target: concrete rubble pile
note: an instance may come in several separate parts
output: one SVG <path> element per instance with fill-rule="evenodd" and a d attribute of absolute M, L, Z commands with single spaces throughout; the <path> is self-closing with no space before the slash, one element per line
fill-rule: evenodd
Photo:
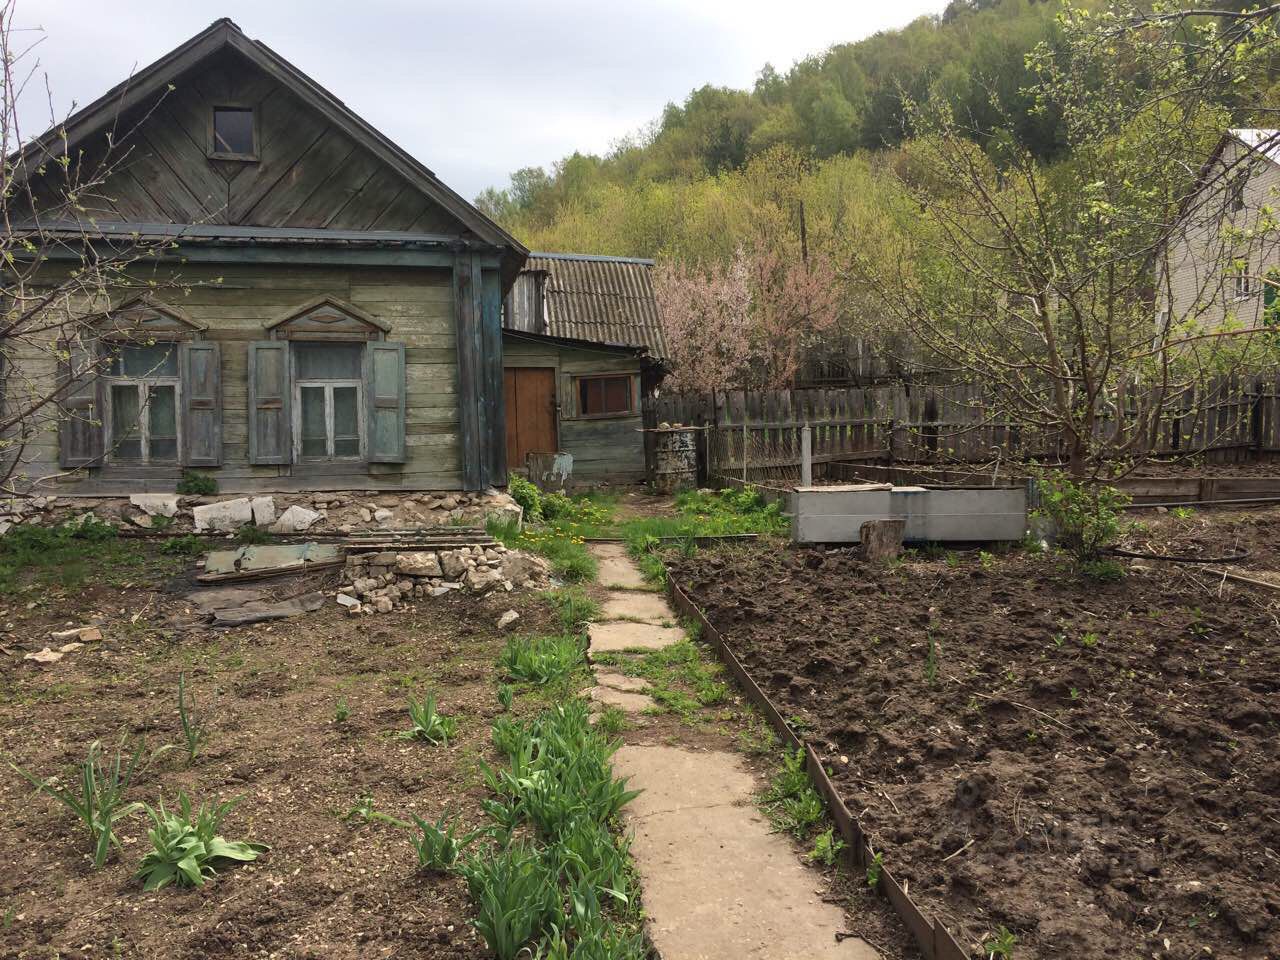
<path fill-rule="evenodd" d="M 367 613 L 387 613 L 412 601 L 444 596 L 453 591 L 465 591 L 475 594 L 546 586 L 549 581 L 549 563 L 542 558 L 498 545 L 487 547 L 473 546 L 433 551 L 362 553 L 348 555 L 337 600 L 352 615 Z"/>

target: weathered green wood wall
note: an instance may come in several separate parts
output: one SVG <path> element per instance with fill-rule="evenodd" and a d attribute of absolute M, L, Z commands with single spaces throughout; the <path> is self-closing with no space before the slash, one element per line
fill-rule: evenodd
<path fill-rule="evenodd" d="M 176 290 L 162 292 L 158 299 L 170 301 L 194 320 L 210 325 L 204 337 L 222 345 L 223 433 L 223 466 L 209 470 L 218 477 L 220 493 L 259 490 L 380 488 L 461 489 L 463 485 L 457 393 L 458 377 L 452 277 L 450 270 L 425 268 L 237 266 L 187 265 L 181 277 L 192 285 L 187 296 Z M 248 405 L 247 357 L 249 343 L 267 338 L 263 325 L 323 294 L 339 298 L 392 325 L 386 339 L 406 343 L 406 462 L 402 464 L 329 464 L 250 466 L 247 445 Z M 171 491 L 182 469 L 175 467 L 108 466 L 58 479 L 50 492 L 71 493 Z M 34 477 L 58 474 L 56 435 L 51 431 L 27 452 L 36 460 L 27 469 Z M 34 379 L 56 376 L 51 357 L 36 356 L 26 365 Z"/>
<path fill-rule="evenodd" d="M 633 376 L 633 390 L 637 390 L 642 362 L 633 354 L 607 350 L 571 347 L 550 341 L 539 342 L 507 336 L 504 340 L 504 367 L 550 367 L 556 370 L 560 449 L 574 456 L 574 480 L 581 482 L 638 482 L 646 477 L 641 416 L 638 399 L 634 416 L 583 419 L 577 415 L 574 378 L 587 375 L 628 373 Z"/>
<path fill-rule="evenodd" d="M 130 135 L 112 155 L 119 166 L 107 183 L 87 200 L 91 215 L 101 221 L 220 224 L 461 234 L 457 220 L 355 140 L 301 100 L 285 86 L 234 51 L 227 50 L 174 81 L 172 90 L 122 120 L 118 127 Z M 241 105 L 254 108 L 259 130 L 259 157 L 257 161 L 213 160 L 207 156 L 210 119 L 214 106 Z M 84 154 L 89 169 L 102 161 L 92 146 Z M 44 176 L 56 179 L 60 172 L 51 166 Z"/>

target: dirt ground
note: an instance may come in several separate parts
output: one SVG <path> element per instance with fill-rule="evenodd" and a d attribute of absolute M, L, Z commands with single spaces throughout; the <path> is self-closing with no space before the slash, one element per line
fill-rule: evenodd
<path fill-rule="evenodd" d="M 348 620 L 332 603 L 310 616 L 221 632 L 199 626 L 182 596 L 192 585 L 182 578 L 154 590 L 104 585 L 92 578 L 86 588 L 33 590 L 0 598 L 4 656 L 0 658 L 0 752 L 38 776 L 68 776 L 94 738 L 114 746 L 122 733 L 144 738 L 150 750 L 181 740 L 175 697 L 181 671 L 209 729 L 208 746 L 190 767 L 183 749 L 162 753 L 136 780 L 129 798 L 172 803 L 181 788 L 198 800 L 242 798 L 222 829 L 228 839 L 253 839 L 272 848 L 257 862 L 227 869 L 204 888 L 144 893 L 133 875 L 148 845 L 143 814 L 121 823 L 124 848 L 99 871 L 92 870 L 87 832 L 55 801 L 38 795 L 6 765 L 0 777 L 0 908 L 0 957 L 52 957 L 479 957 L 487 954 L 470 926 L 465 885 L 459 878 L 421 875 L 405 831 L 343 815 L 367 796 L 378 810 L 407 820 L 414 812 L 434 821 L 446 808 L 459 812 L 468 827 L 481 824 L 479 760 L 493 760 L 488 727 L 497 710 L 492 669 L 502 643 L 494 621 L 508 607 L 521 612 L 524 631 L 552 630 L 545 603 L 520 592 L 480 601 L 461 596 L 429 601 L 402 615 Z M 459 737 L 444 748 L 395 738 L 407 726 L 406 695 L 436 691 L 442 711 L 459 718 Z M 96 612 L 104 617 L 103 638 L 46 667 L 21 660 L 21 653 L 70 621 L 81 622 Z M 308 585 L 278 580 L 273 589 L 282 596 L 302 592 Z M 349 720 L 335 719 L 338 700 L 348 703 Z"/>
<path fill-rule="evenodd" d="M 1055 557 L 1023 553 L 915 555 L 887 568 L 867 566 L 850 551 L 800 551 L 778 546 L 732 549 L 676 561 L 675 573 L 780 708 L 820 747 L 847 801 L 917 902 L 975 950 L 1003 925 L 1017 935 L 1014 957 L 1272 957 L 1280 955 L 1280 649 L 1280 595 L 1222 582 L 1197 568 L 1138 561 L 1124 582 L 1104 586 L 1077 581 Z M 1150 517 L 1143 541 L 1161 551 L 1173 544 L 1244 545 L 1261 567 L 1273 566 L 1280 510 L 1263 513 Z"/>

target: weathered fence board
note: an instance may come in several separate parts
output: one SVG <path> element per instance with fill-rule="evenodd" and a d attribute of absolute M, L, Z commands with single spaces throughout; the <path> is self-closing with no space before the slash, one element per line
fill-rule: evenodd
<path fill-rule="evenodd" d="M 1009 421 L 988 404 L 981 384 L 944 386 L 898 383 L 857 388 L 774 391 L 722 391 L 706 394 L 667 394 L 645 401 L 645 424 L 652 427 L 660 423 L 706 426 L 706 466 L 710 474 L 757 480 L 798 480 L 802 426 L 811 425 L 813 463 L 876 459 L 892 462 L 985 463 L 1009 459 L 1061 457 L 1064 448 L 1059 433 Z M 1163 456 L 1197 454 L 1209 462 L 1230 463 L 1280 455 L 1280 370 L 1252 375 L 1228 375 L 1214 380 L 1201 390 L 1187 389 L 1167 405 L 1160 420 L 1151 427 L 1150 453 Z M 1141 398 L 1134 389 L 1117 389 L 1113 411 L 1094 427 L 1099 436 L 1109 435 L 1138 415 Z"/>

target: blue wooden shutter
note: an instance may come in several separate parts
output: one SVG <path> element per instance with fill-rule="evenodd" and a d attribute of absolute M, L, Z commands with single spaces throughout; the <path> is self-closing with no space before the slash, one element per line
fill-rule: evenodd
<path fill-rule="evenodd" d="M 403 344 L 375 341 L 367 344 L 365 359 L 365 380 L 367 400 L 367 439 L 368 461 L 375 462 L 401 463 L 406 460 L 405 425 L 405 349 Z"/>
<path fill-rule="evenodd" d="M 77 468 L 101 463 L 103 456 L 103 436 L 101 386 L 98 376 L 99 370 L 92 365 L 96 356 L 96 341 L 67 340 L 59 342 L 58 380 L 61 391 L 59 395 L 59 463 L 64 468 Z"/>
<path fill-rule="evenodd" d="M 183 463 L 190 466 L 219 466 L 222 462 L 222 404 L 220 347 L 219 343 L 199 341 L 181 344 L 179 354 L 182 397 Z"/>
<path fill-rule="evenodd" d="M 292 440 L 291 435 L 289 341 L 261 341 L 249 344 L 248 363 L 249 397 L 249 462 L 255 464 L 287 464 L 292 462 Z"/>

